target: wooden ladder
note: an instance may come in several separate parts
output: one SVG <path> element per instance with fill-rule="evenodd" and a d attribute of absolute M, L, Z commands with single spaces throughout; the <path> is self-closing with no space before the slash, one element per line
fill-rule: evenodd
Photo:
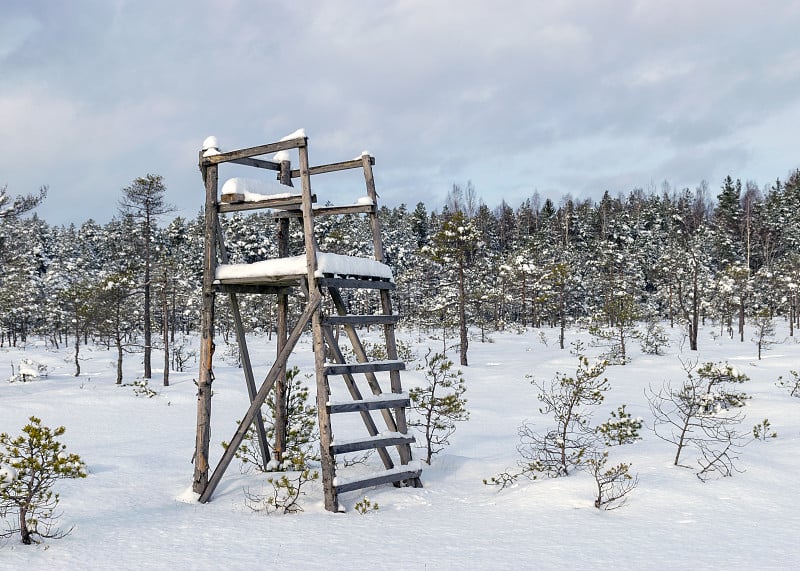
<path fill-rule="evenodd" d="M 317 279 L 317 287 L 328 292 L 336 314 L 326 315 L 321 304 L 318 309 L 320 313 L 319 324 L 324 342 L 323 354 L 317 356 L 317 388 L 323 471 L 323 486 L 326 510 L 338 511 L 338 494 L 387 483 L 416 487 L 422 487 L 419 464 L 412 463 L 411 445 L 415 440 L 407 425 L 406 410 L 410 405 L 408 394 L 403 391 L 400 373 L 406 366 L 398 357 L 395 327 L 400 317 L 393 313 L 390 293 L 396 286 L 391 280 L 350 276 L 326 276 Z M 352 478 L 337 474 L 336 456 L 364 450 L 376 450 L 385 469 L 378 473 Z M 377 197 L 372 169 L 373 158 L 363 154 L 362 161 L 367 193 L 372 203 L 367 213 L 372 237 L 374 258 L 380 262 L 385 262 L 378 214 Z M 377 293 L 381 313 L 373 315 L 351 314 L 342 295 L 343 289 L 358 289 Z M 332 416 L 358 412 L 367 431 L 367 437 L 352 440 L 333 437 Z M 371 361 L 357 331 L 360 326 L 382 326 L 387 360 Z M 337 327 L 343 328 L 357 362 L 347 363 L 334 331 Z M 331 401 L 331 384 L 340 378 L 352 400 Z M 371 394 L 365 397 L 357 384 L 356 375 L 363 375 Z M 380 431 L 370 412 L 379 411 L 387 430 Z M 380 384 L 377 373 L 389 373 L 388 390 Z M 399 459 L 399 467 L 388 450 L 396 448 Z"/>

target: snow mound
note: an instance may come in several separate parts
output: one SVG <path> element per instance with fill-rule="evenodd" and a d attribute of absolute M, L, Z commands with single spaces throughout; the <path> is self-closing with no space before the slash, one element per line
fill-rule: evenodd
<path fill-rule="evenodd" d="M 282 184 L 277 181 L 267 181 L 248 178 L 236 177 L 227 180 L 223 185 L 221 191 L 221 195 L 243 195 L 245 202 L 256 202 L 269 199 L 288 198 L 294 196 L 299 196 L 295 188 Z"/>

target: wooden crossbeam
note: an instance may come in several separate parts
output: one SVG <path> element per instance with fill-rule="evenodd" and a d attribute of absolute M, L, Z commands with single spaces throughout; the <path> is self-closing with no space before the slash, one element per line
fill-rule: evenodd
<path fill-rule="evenodd" d="M 217 467 L 214 471 L 199 499 L 200 503 L 206 503 L 210 498 L 240 446 L 247 431 L 257 415 L 260 415 L 260 409 L 282 370 L 280 364 L 285 363 L 298 341 L 306 325 L 311 319 L 321 302 L 321 296 L 318 291 L 313 293 L 302 315 L 291 332 L 282 349 L 278 354 L 275 361 L 232 438 Z"/>
<path fill-rule="evenodd" d="M 240 159 L 254 157 L 267 154 L 275 153 L 279 151 L 305 147 L 307 144 L 307 140 L 304 136 L 299 138 L 253 147 L 220 153 L 207 156 L 201 155 L 200 162 L 201 166 L 217 165 L 221 163 L 232 162 Z"/>
<path fill-rule="evenodd" d="M 308 175 L 315 175 L 357 168 L 363 167 L 363 161 L 361 157 L 351 160 L 310 167 L 308 170 Z M 298 178 L 301 173 L 301 169 L 293 169 L 291 172 L 291 178 Z M 371 166 L 375 164 L 375 158 L 371 156 L 368 156 Z"/>

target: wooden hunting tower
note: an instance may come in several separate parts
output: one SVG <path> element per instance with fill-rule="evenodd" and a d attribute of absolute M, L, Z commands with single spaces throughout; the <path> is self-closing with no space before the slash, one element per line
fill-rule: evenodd
<path fill-rule="evenodd" d="M 410 444 L 414 441 L 405 419 L 410 400 L 401 385 L 400 373 L 406 365 L 398 359 L 394 328 L 399 317 L 392 312 L 390 293 L 394 286 L 390 269 L 385 265 L 372 167 L 375 159 L 367 153 L 350 161 L 309 167 L 307 138 L 301 130 L 277 142 L 223 153 L 212 136 L 207 139 L 198 161 L 205 185 L 205 228 L 197 430 L 193 487 L 204 503 L 209 500 L 250 427 L 254 426 L 264 464 L 270 459 L 270 450 L 260 410 L 271 390 L 275 392 L 275 453 L 280 456 L 285 445 L 285 385 L 287 361 L 309 323 L 313 340 L 322 480 L 326 510 L 339 510 L 338 494 L 381 484 L 420 487 L 420 467 L 412 459 Z M 250 404 L 213 473 L 209 476 L 209 457 L 215 321 L 215 294 L 227 294 L 236 333 Z M 230 264 L 221 214 L 267 208 L 276 222 L 277 258 L 249 264 Z M 256 385 L 238 298 L 242 294 L 268 295 L 277 307 L 276 357 L 260 387 Z M 318 251 L 314 218 L 355 213 L 366 217 L 370 229 L 373 257 L 364 259 Z M 367 194 L 355 204 L 343 206 L 317 206 L 311 183 L 312 176 L 350 169 L 363 169 Z M 376 449 L 384 468 L 377 473 L 352 477 L 337 472 L 337 454 Z M 358 334 L 362 327 L 382 327 L 386 360 L 371 361 Z M 231 178 L 219 188 L 219 167 L 226 163 L 249 166 L 276 177 L 272 180 Z M 374 314 L 353 315 L 344 293 L 360 290 L 373 299 Z M 344 422 L 334 435 L 332 420 L 358 412 L 367 433 L 359 438 L 342 438 L 353 423 Z M 302 225 L 303 253 L 290 257 L 289 227 L 292 218 Z M 302 309 L 298 320 L 290 327 L 290 296 Z M 344 353 L 339 344 L 341 327 L 351 346 Z M 386 428 L 379 430 L 371 412 L 379 413 Z M 293 168 L 289 152 L 297 154 L 297 168 Z M 358 384 L 365 381 L 369 392 L 364 394 Z M 345 354 L 355 356 L 355 362 L 346 362 Z M 300 190 L 292 185 L 299 178 Z M 277 153 L 269 159 L 258 158 Z"/>

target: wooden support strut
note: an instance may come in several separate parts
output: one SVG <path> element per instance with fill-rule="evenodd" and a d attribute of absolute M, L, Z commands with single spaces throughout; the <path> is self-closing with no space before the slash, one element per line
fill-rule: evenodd
<path fill-rule="evenodd" d="M 250 401 L 252 402 L 256 394 L 255 380 L 248 348 L 238 300 L 236 293 L 229 291 L 229 300 L 235 328 L 240 357 Z M 262 467 L 265 471 L 270 458 L 269 445 L 267 438 L 262 416 L 258 414 L 255 419 L 255 424 L 257 439 L 262 460 Z M 221 226 L 217 223 L 217 237 L 220 256 L 224 264 L 229 263 L 229 257 L 225 246 L 224 237 Z"/>
<path fill-rule="evenodd" d="M 285 363 L 295 346 L 308 322 L 317 311 L 321 302 L 321 295 L 317 292 L 311 296 L 305 309 L 299 320 L 296 324 L 262 384 L 225 451 L 223 456 L 199 499 L 201 503 L 206 503 L 210 498 L 241 444 L 246 433 L 256 416 L 260 414 L 260 409 L 278 377 L 281 370 L 281 364 Z"/>

